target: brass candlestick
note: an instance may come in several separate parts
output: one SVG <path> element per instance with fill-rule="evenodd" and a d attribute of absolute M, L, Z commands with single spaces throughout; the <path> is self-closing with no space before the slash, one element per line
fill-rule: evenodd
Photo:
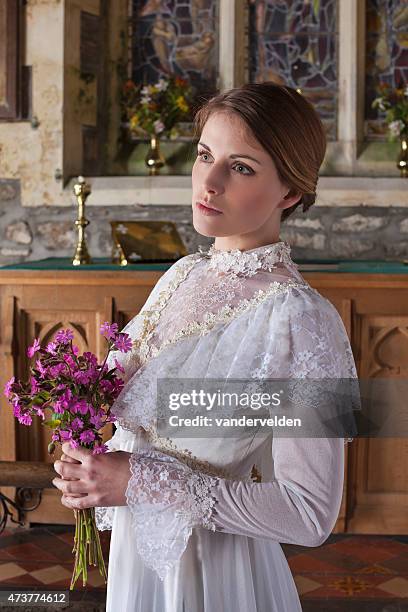
<path fill-rule="evenodd" d="M 160 141 L 158 136 L 151 134 L 150 137 L 150 146 L 145 158 L 145 162 L 149 170 L 149 176 L 159 175 L 160 169 L 162 167 L 165 165 L 165 160 L 160 150 Z"/>
<path fill-rule="evenodd" d="M 78 207 L 78 217 L 75 223 L 78 230 L 78 240 L 74 257 L 71 263 L 75 266 L 93 263 L 92 261 L 87 248 L 85 236 L 85 229 L 89 222 L 85 217 L 85 203 L 87 198 L 91 192 L 91 186 L 85 181 L 84 177 L 79 176 L 78 181 L 74 186 L 73 191 L 77 199 Z"/>

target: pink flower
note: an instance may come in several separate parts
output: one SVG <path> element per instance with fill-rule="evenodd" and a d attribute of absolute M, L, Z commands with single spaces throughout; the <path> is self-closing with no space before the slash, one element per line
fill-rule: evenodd
<path fill-rule="evenodd" d="M 112 423 L 116 422 L 117 419 L 115 415 L 111 414 L 110 415 L 106 417 L 105 422 L 106 423 L 112 422 Z"/>
<path fill-rule="evenodd" d="M 89 414 L 90 412 L 91 416 L 95 416 L 98 412 L 98 410 L 94 408 L 95 407 L 91 404 L 87 405 L 89 406 Z"/>
<path fill-rule="evenodd" d="M 61 440 L 66 441 L 70 440 L 72 437 L 72 432 L 71 430 L 65 431 L 67 430 L 60 430 L 60 434 Z"/>
<path fill-rule="evenodd" d="M 73 358 L 69 355 L 65 354 L 67 355 L 63 355 L 63 360 L 68 364 L 71 369 L 75 369 L 77 368 L 76 363 Z"/>
<path fill-rule="evenodd" d="M 93 455 L 106 453 L 108 450 L 109 449 L 107 445 L 105 444 L 99 444 L 94 447 L 92 453 Z"/>
<path fill-rule="evenodd" d="M 53 355 L 55 355 L 57 351 L 57 346 L 56 342 L 53 342 L 53 341 L 49 343 L 48 344 L 45 350 Z"/>
<path fill-rule="evenodd" d="M 99 377 L 99 372 L 94 368 L 93 368 L 89 370 L 90 380 L 90 382 L 94 383 Z"/>
<path fill-rule="evenodd" d="M 84 424 L 82 420 L 79 418 L 77 417 L 72 421 L 71 426 L 74 431 L 78 431 L 79 429 L 83 429 Z"/>
<path fill-rule="evenodd" d="M 41 378 L 45 378 L 46 374 L 47 374 L 47 370 L 42 364 L 40 360 L 37 360 L 36 363 L 37 368 L 40 374 Z"/>
<path fill-rule="evenodd" d="M 84 352 L 83 355 L 84 359 L 93 366 L 97 366 L 98 362 L 97 358 L 96 357 L 93 353 L 89 352 Z"/>
<path fill-rule="evenodd" d="M 33 345 L 28 348 L 27 351 L 27 356 L 30 358 L 32 358 L 36 352 L 40 350 L 41 346 L 40 345 L 39 339 L 36 338 L 34 341 Z"/>
<path fill-rule="evenodd" d="M 70 440 L 70 444 L 71 448 L 75 448 L 74 449 L 79 447 L 79 442 L 76 440 L 72 438 Z"/>
<path fill-rule="evenodd" d="M 124 382 L 122 378 L 117 377 L 114 381 L 114 389 L 113 393 L 114 397 L 117 397 L 123 388 L 124 386 Z"/>
<path fill-rule="evenodd" d="M 72 350 L 75 356 L 77 356 L 79 353 L 79 347 L 75 345 L 73 345 L 72 348 Z"/>
<path fill-rule="evenodd" d="M 74 336 L 73 332 L 69 329 L 63 330 L 63 329 L 58 331 L 55 337 L 56 342 L 62 344 L 68 344 L 74 337 Z"/>
<path fill-rule="evenodd" d="M 60 400 L 56 400 L 53 406 L 53 411 L 58 414 L 63 414 L 65 410 L 63 406 L 62 407 L 62 403 Z"/>
<path fill-rule="evenodd" d="M 102 380 L 100 383 L 100 388 L 106 393 L 111 393 L 114 388 L 112 383 L 108 380 Z"/>
<path fill-rule="evenodd" d="M 22 424 L 28 426 L 30 426 L 32 423 L 32 417 L 28 414 L 23 414 L 18 417 L 18 421 Z"/>
<path fill-rule="evenodd" d="M 87 414 L 87 413 L 90 408 L 89 404 L 85 400 L 81 399 L 82 400 L 77 400 L 72 404 L 70 409 L 73 414 L 79 413 L 83 415 Z"/>
<path fill-rule="evenodd" d="M 14 399 L 13 402 L 13 413 L 15 417 L 19 418 L 22 414 L 21 410 L 22 408 L 21 404 L 20 404 L 18 399 Z"/>
<path fill-rule="evenodd" d="M 12 387 L 15 381 L 15 377 L 13 376 L 5 385 L 4 390 L 4 394 L 9 400 L 12 394 Z"/>
<path fill-rule="evenodd" d="M 73 375 L 74 378 L 76 382 L 86 385 L 90 380 L 92 376 L 92 372 L 81 370 L 77 370 Z"/>
<path fill-rule="evenodd" d="M 128 352 L 132 349 L 132 340 L 128 334 L 124 333 L 120 333 L 117 337 L 114 342 L 114 347 L 121 352 L 127 353 Z"/>
<path fill-rule="evenodd" d="M 60 441 L 60 437 L 58 433 L 56 433 L 52 434 L 52 438 L 51 436 L 52 441 Z"/>
<path fill-rule="evenodd" d="M 39 386 L 37 381 L 32 375 L 30 380 L 31 386 L 31 393 L 32 395 L 37 393 L 39 390 Z"/>
<path fill-rule="evenodd" d="M 80 435 L 80 441 L 85 443 L 89 443 L 93 441 L 95 439 L 95 435 L 93 431 L 91 430 L 84 430 Z"/>
<path fill-rule="evenodd" d="M 125 369 L 122 366 L 118 361 L 116 358 L 114 360 L 116 369 L 120 371 L 120 372 L 124 374 L 125 373 Z"/>
<path fill-rule="evenodd" d="M 107 321 L 100 326 L 100 333 L 107 339 L 115 339 L 116 336 L 118 332 L 118 326 L 116 323 L 110 324 Z"/>
<path fill-rule="evenodd" d="M 70 389 L 66 387 L 63 393 L 55 403 L 55 404 L 59 406 L 62 411 L 69 408 L 70 407 L 70 403 L 72 399 L 72 393 Z"/>
<path fill-rule="evenodd" d="M 49 375 L 53 378 L 57 378 L 65 369 L 65 364 L 61 363 L 54 365 L 49 368 Z"/>
<path fill-rule="evenodd" d="M 90 421 L 94 426 L 98 431 L 101 427 L 102 427 L 103 423 L 99 416 L 97 414 L 96 416 L 92 416 L 90 419 Z"/>
<path fill-rule="evenodd" d="M 45 419 L 45 415 L 43 410 L 39 407 L 35 407 L 35 412 L 36 410 L 37 415 L 42 417 L 42 421 L 43 420 Z"/>

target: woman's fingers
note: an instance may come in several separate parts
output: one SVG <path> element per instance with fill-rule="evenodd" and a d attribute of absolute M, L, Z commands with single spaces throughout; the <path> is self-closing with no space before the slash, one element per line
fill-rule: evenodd
<path fill-rule="evenodd" d="M 88 494 L 84 489 L 85 487 L 84 483 L 77 479 L 76 480 L 70 479 L 54 478 L 52 481 L 53 485 L 61 491 L 62 491 L 64 495 L 72 495 L 79 494 L 80 496 Z"/>
<path fill-rule="evenodd" d="M 74 458 L 69 456 L 62 452 L 61 459 L 59 460 L 64 461 L 71 463 L 81 463 L 75 459 Z"/>
<path fill-rule="evenodd" d="M 72 448 L 68 442 L 64 442 L 62 445 L 62 449 L 65 454 L 70 456 L 70 457 L 78 460 L 78 462 L 83 463 L 90 457 L 92 457 L 92 450 L 79 445 L 77 448 Z"/>
<path fill-rule="evenodd" d="M 79 480 L 81 476 L 80 472 L 78 467 L 71 464 L 71 463 L 59 460 L 54 461 L 54 470 L 65 480 Z"/>
<path fill-rule="evenodd" d="M 91 508 L 95 505 L 92 500 L 88 499 L 88 495 L 63 495 L 61 498 L 62 505 L 71 510 L 82 510 L 85 508 Z"/>
<path fill-rule="evenodd" d="M 63 495 L 61 499 L 62 504 L 68 508 L 78 510 L 87 508 L 91 508 L 95 506 L 95 504 L 91 497 L 87 496 L 81 496 L 81 498 L 76 499 L 71 496 L 65 496 Z"/>

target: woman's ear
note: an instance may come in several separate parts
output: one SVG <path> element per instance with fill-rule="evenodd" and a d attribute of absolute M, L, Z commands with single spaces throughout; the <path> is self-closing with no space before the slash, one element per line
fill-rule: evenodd
<path fill-rule="evenodd" d="M 278 205 L 278 208 L 285 209 L 290 207 L 299 202 L 302 196 L 302 194 L 301 193 L 294 190 L 290 189 Z"/>

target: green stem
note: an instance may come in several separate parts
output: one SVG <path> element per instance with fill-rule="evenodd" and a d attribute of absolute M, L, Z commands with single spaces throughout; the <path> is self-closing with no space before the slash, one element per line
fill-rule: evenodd
<path fill-rule="evenodd" d="M 88 578 L 88 566 L 97 566 L 106 584 L 107 581 L 107 574 L 100 542 L 99 532 L 96 526 L 94 507 L 87 509 L 74 511 L 76 519 L 76 527 L 74 541 L 75 563 L 70 588 L 72 591 L 77 580 L 82 574 L 83 582 L 83 586 L 85 586 Z"/>

